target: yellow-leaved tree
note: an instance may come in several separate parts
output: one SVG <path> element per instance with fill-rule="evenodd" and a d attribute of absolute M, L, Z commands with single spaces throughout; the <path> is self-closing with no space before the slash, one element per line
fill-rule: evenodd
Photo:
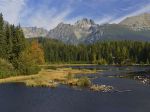
<path fill-rule="evenodd" d="M 28 47 L 21 53 L 20 57 L 20 61 L 18 62 L 20 62 L 19 66 L 20 64 L 20 69 L 21 73 L 26 75 L 31 74 L 38 73 L 40 70 L 39 65 L 44 64 L 45 62 L 44 56 L 44 52 L 42 48 L 38 42 L 37 40 L 34 40 L 30 43 L 32 44 L 28 46 L 30 47 Z"/>
<path fill-rule="evenodd" d="M 31 43 L 31 47 L 30 51 L 32 60 L 34 60 L 36 64 L 39 64 L 40 65 L 45 63 L 44 54 L 44 52 L 42 48 L 38 42 L 37 40 L 33 40 Z"/>

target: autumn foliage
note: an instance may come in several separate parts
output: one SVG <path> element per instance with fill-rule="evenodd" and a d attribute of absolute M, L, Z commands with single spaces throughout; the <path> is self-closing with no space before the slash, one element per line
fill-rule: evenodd
<path fill-rule="evenodd" d="M 32 44 L 28 46 L 30 47 L 25 48 L 27 49 L 21 53 L 19 63 L 20 61 L 20 68 L 19 68 L 22 72 L 20 73 L 25 74 L 27 74 L 25 75 L 30 74 L 36 73 L 41 69 L 38 67 L 40 64 L 44 64 L 45 62 L 44 57 L 44 53 L 42 48 L 39 44 L 38 41 L 34 40 L 30 43 Z"/>
<path fill-rule="evenodd" d="M 30 52 L 31 54 L 30 53 L 32 60 L 34 60 L 36 64 L 44 64 L 45 63 L 44 56 L 44 52 L 42 48 L 39 44 L 37 40 L 34 40 L 33 42 L 32 40 Z"/>

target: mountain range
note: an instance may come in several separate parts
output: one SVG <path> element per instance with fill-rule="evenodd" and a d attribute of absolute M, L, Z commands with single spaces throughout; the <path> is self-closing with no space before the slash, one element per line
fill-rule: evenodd
<path fill-rule="evenodd" d="M 93 43 L 102 40 L 126 40 L 145 41 L 150 41 L 150 14 L 146 13 L 145 14 L 137 15 L 139 16 L 128 17 L 119 23 L 117 24 L 105 24 L 101 25 L 97 24 L 92 20 L 91 19 L 83 18 L 82 20 L 78 20 L 75 24 L 71 25 L 71 24 L 62 23 L 58 24 L 55 28 L 48 31 L 42 28 L 31 27 L 27 27 L 23 28 L 24 33 L 27 38 L 32 37 L 44 37 L 51 38 L 63 41 L 63 42 L 71 44 L 86 43 Z"/>

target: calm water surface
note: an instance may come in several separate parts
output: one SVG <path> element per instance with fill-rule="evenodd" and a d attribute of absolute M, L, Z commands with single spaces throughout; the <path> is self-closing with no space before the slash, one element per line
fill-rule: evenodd
<path fill-rule="evenodd" d="M 122 75 L 126 75 L 130 72 L 134 72 L 145 71 L 149 69 L 150 69 L 150 67 L 118 67 L 104 66 L 94 66 L 78 67 L 80 66 L 74 68 L 78 68 L 102 69 L 106 70 L 97 74 L 97 78 L 92 80 L 94 84 L 103 84 L 110 85 L 114 86 L 117 90 L 124 91 L 124 92 L 110 92 L 106 93 L 98 92 L 93 92 L 86 89 L 80 90 L 75 89 L 65 86 L 59 86 L 59 87 L 55 89 L 45 88 L 35 88 L 25 87 L 24 85 L 20 84 L 6 84 L 0 85 L 0 112 L 150 112 L 150 85 L 146 85 L 137 80 L 127 79 L 129 78 L 124 78 L 108 77 L 111 76 Z M 92 78 L 92 74 L 88 76 Z M 130 91 L 125 91 L 123 90 L 132 90 Z M 146 74 L 146 75 L 150 75 L 150 74 Z"/>

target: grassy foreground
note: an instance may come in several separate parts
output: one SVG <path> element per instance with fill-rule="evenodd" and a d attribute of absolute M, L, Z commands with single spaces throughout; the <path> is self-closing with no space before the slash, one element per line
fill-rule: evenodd
<path fill-rule="evenodd" d="M 41 83 L 45 82 L 50 83 L 58 82 L 59 84 L 59 82 L 63 83 L 61 82 L 65 83 L 67 81 L 72 80 L 76 80 L 76 77 L 75 79 L 74 75 L 81 74 L 85 74 L 96 73 L 96 71 L 94 70 L 84 70 L 86 69 L 81 70 L 68 68 L 58 68 L 55 70 L 49 69 L 45 69 L 41 70 L 38 74 L 26 76 L 16 76 L 8 78 L 0 79 L 0 83 L 5 83 L 18 82 L 22 82 L 28 85 L 30 85 L 32 83 L 37 83 L 35 82 Z"/>
<path fill-rule="evenodd" d="M 94 70 L 83 69 L 79 70 L 80 69 L 63 68 L 59 68 L 55 69 L 45 69 L 41 70 L 38 74 L 27 76 L 18 76 L 2 79 L 0 79 L 0 83 L 14 83 L 19 82 L 23 83 L 27 86 L 36 87 L 49 87 L 54 88 L 58 86 L 59 84 L 63 84 L 71 86 L 83 87 L 87 87 L 92 90 L 95 91 L 106 91 L 111 89 L 106 86 L 103 86 L 99 85 L 95 86 L 91 83 L 90 79 L 84 75 L 84 74 L 89 74 L 96 73 L 96 71 Z M 83 74 L 83 77 L 78 78 L 75 76 L 79 74 Z"/>

